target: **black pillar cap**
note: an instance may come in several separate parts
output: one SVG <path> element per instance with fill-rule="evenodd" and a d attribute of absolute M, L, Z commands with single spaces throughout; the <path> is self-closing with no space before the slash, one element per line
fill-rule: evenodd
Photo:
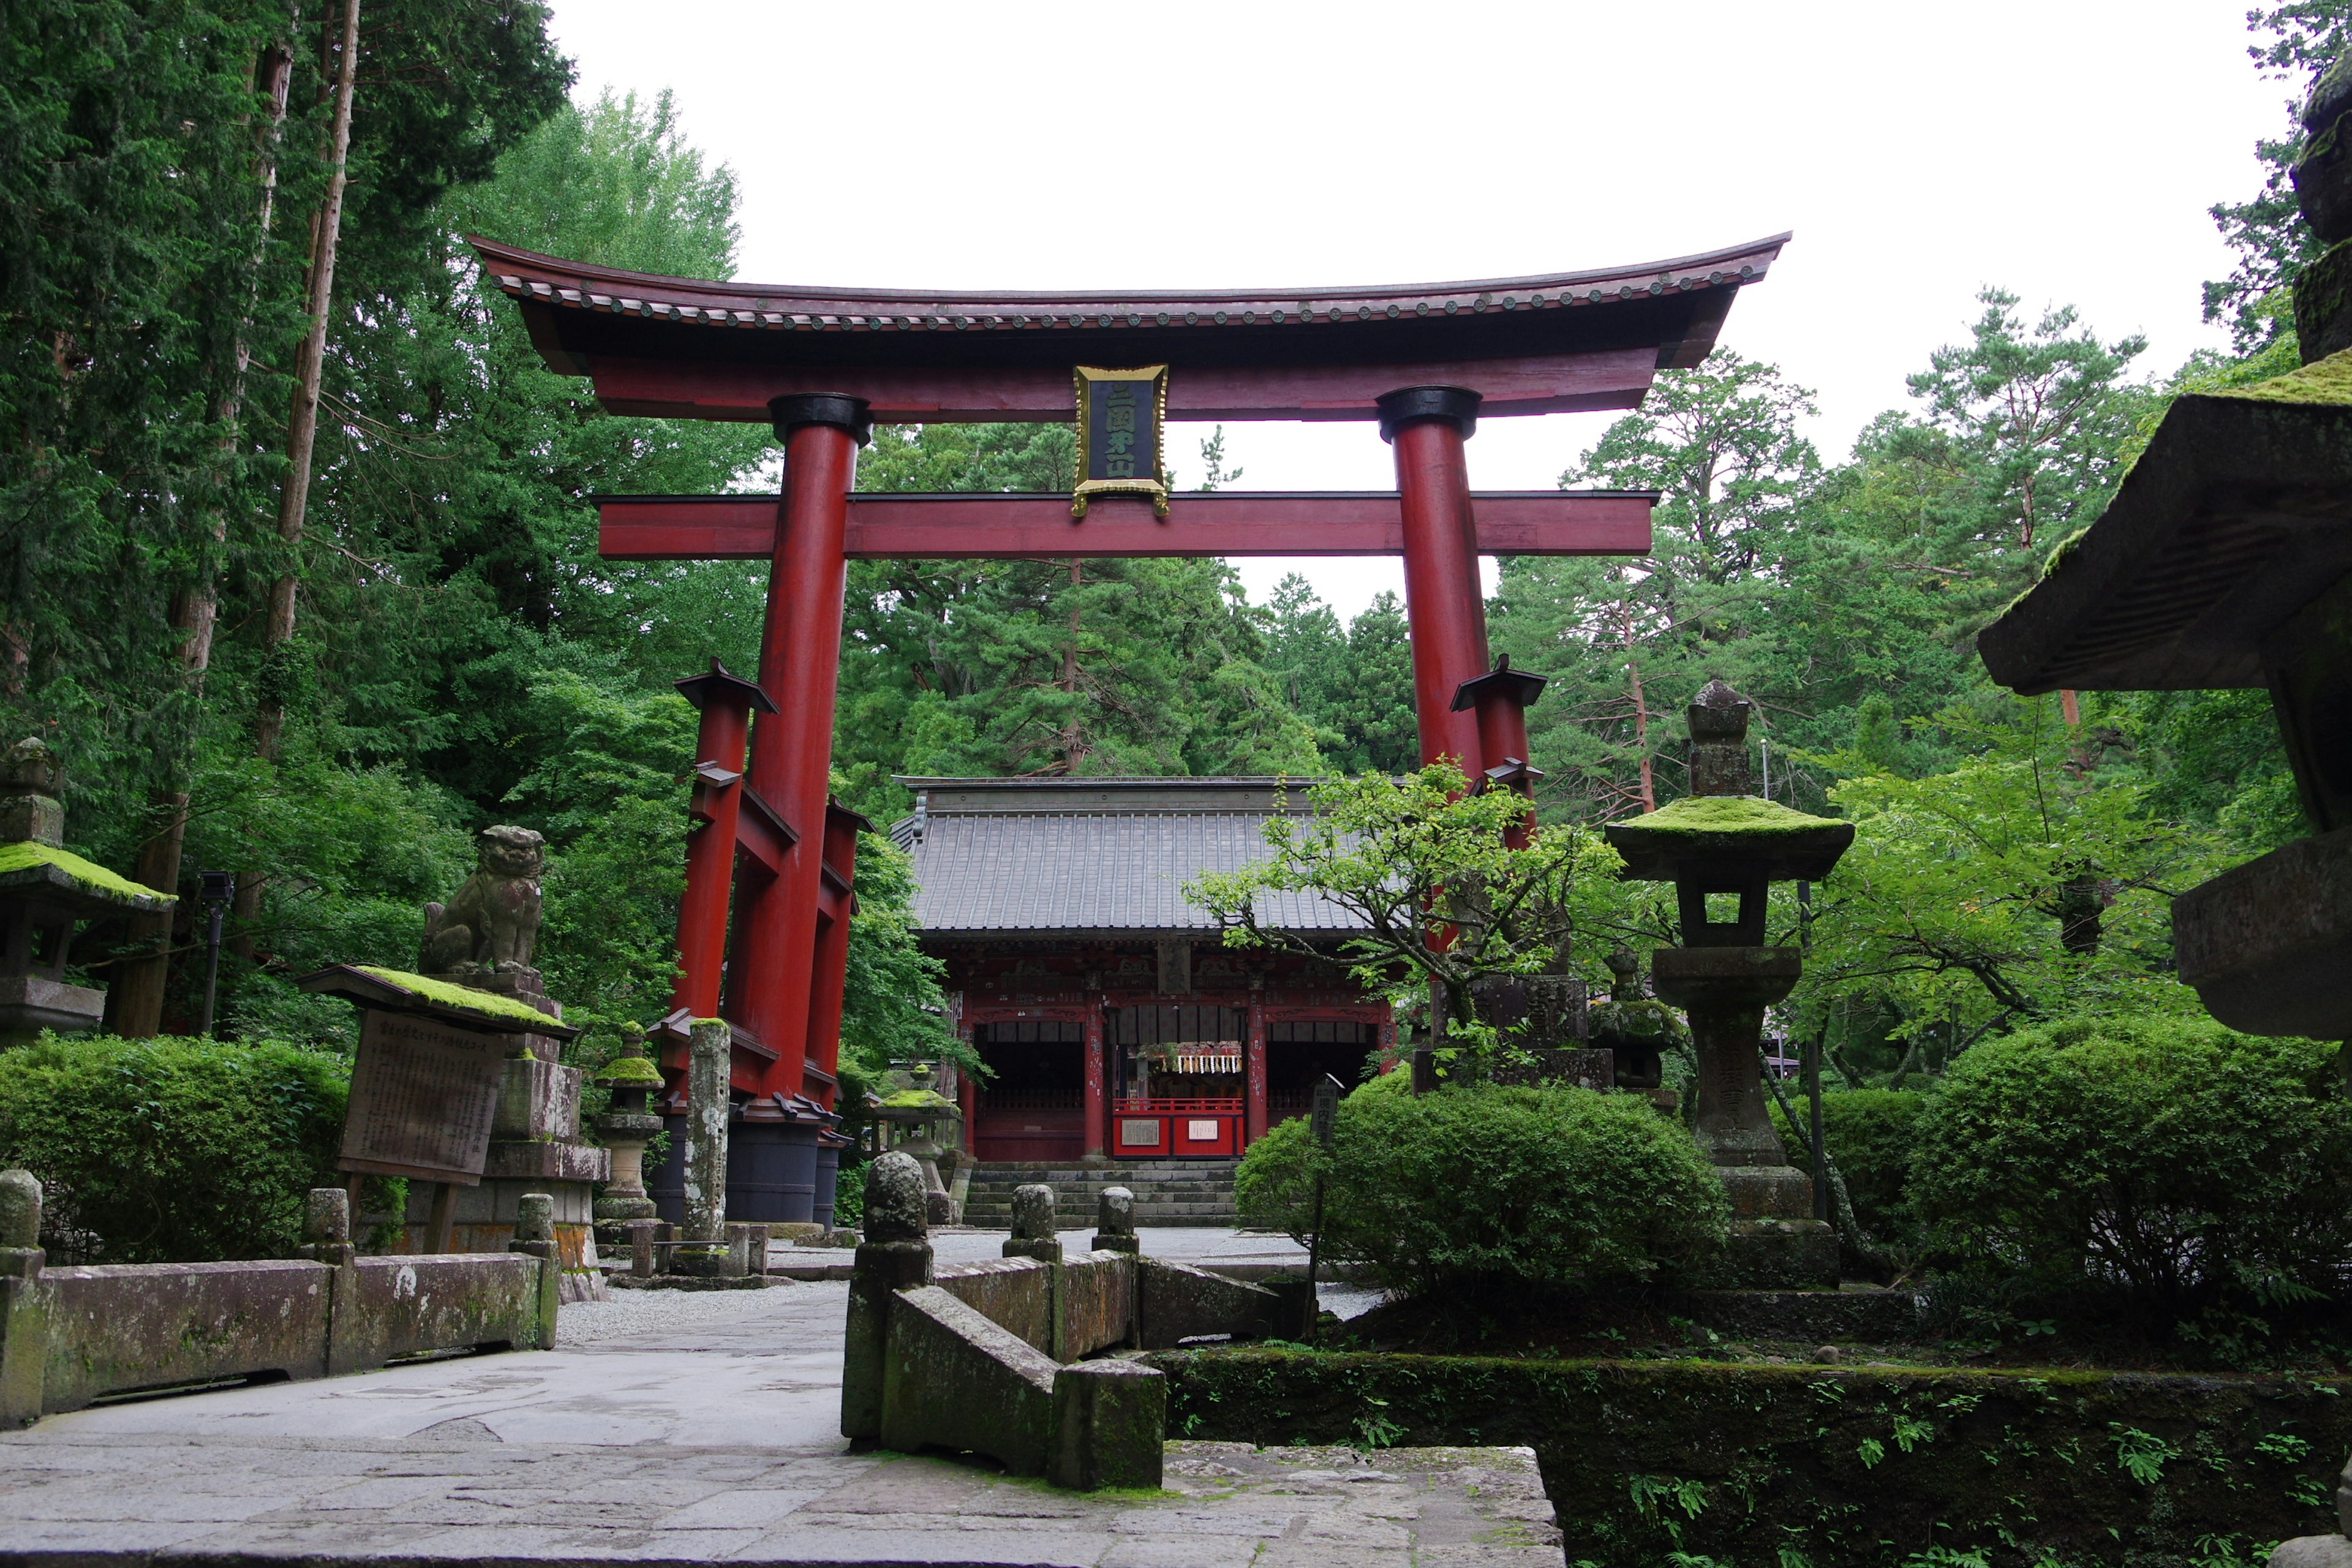
<path fill-rule="evenodd" d="M 846 430 L 861 447 L 870 443 L 872 423 L 867 400 L 843 394 L 798 394 L 781 395 L 769 403 L 774 430 L 780 440 L 788 437 L 793 429 L 805 425 L 828 425 Z"/>
<path fill-rule="evenodd" d="M 771 714 L 778 711 L 777 707 L 760 686 L 727 672 L 719 659 L 713 656 L 709 672 L 676 681 L 677 689 L 698 710 L 704 709 L 714 697 L 733 695 L 751 710 Z"/>
<path fill-rule="evenodd" d="M 1496 668 L 1488 674 L 1460 682 L 1451 704 L 1451 711 L 1473 710 L 1479 696 L 1492 691 L 1514 699 L 1522 710 L 1534 704 L 1548 683 L 1548 677 L 1511 669 L 1507 654 L 1498 659 Z"/>
<path fill-rule="evenodd" d="M 1418 386 L 1393 390 L 1376 398 L 1381 439 L 1392 442 L 1397 430 L 1407 424 L 1430 419 L 1442 419 L 1454 424 L 1465 439 L 1475 434 L 1476 418 L 1484 395 L 1476 392 L 1454 386 Z"/>

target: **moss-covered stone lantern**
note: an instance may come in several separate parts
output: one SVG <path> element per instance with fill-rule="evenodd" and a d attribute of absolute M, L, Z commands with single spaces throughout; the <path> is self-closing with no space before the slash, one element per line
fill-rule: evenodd
<path fill-rule="evenodd" d="M 607 1110 L 593 1124 L 611 1153 L 611 1176 L 594 1204 L 593 1214 L 597 1241 L 616 1249 L 628 1244 L 627 1222 L 656 1217 L 656 1205 L 644 1189 L 643 1151 L 663 1126 L 662 1118 L 649 1108 L 649 1098 L 663 1088 L 663 1075 L 646 1052 L 645 1031 L 635 1024 L 624 1025 L 622 1052 L 593 1075 L 593 1081 L 605 1085 L 611 1092 Z"/>
<path fill-rule="evenodd" d="M 129 880 L 63 848 L 65 817 L 57 757 L 44 742 L 28 737 L 0 754 L 0 1047 L 28 1041 L 44 1029 L 68 1032 L 97 1028 L 103 1018 L 104 990 L 70 984 L 64 978 L 77 924 L 118 914 L 168 911 L 177 901 L 173 896 Z"/>
<path fill-rule="evenodd" d="M 942 1155 L 961 1148 L 961 1110 L 934 1087 L 938 1072 L 931 1063 L 922 1062 L 903 1073 L 891 1074 L 891 1089 L 884 1095 L 869 1097 L 869 1114 L 883 1129 L 888 1150 L 906 1153 L 915 1159 L 924 1176 L 929 1224 L 953 1224 L 955 1205 L 939 1169 Z"/>
<path fill-rule="evenodd" d="M 1835 1286 L 1838 1248 L 1833 1230 L 1812 1217 L 1811 1180 L 1791 1165 L 1769 1115 L 1761 1079 L 1764 1010 L 1788 994 L 1802 973 L 1798 949 L 1765 945 L 1767 893 L 1772 880 L 1821 880 L 1853 839 L 1853 825 L 1810 816 L 1753 795 L 1745 733 L 1753 705 L 1719 679 L 1712 679 L 1688 709 L 1693 794 L 1654 813 L 1606 826 L 1603 834 L 1626 862 L 1626 878 L 1675 883 L 1683 945 L 1654 952 L 1651 976 L 1658 998 L 1685 1010 L 1697 1061 L 1691 1123 L 1696 1139 L 1718 1169 L 1734 1205 L 1730 1282 L 1760 1287 Z"/>

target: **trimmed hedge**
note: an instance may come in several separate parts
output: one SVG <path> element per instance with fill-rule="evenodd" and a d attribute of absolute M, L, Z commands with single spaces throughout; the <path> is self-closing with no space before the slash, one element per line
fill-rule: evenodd
<path fill-rule="evenodd" d="M 349 1065 L 343 1058 L 281 1044 L 243 1044 L 172 1037 L 131 1041 L 110 1036 L 41 1040 L 0 1053 L 0 1166 L 31 1169 L 51 1191 L 43 1227 L 88 1262 L 149 1263 L 289 1257 L 299 1243 L 306 1194 L 312 1186 L 342 1184 L 334 1167 L 347 1097 Z"/>
<path fill-rule="evenodd" d="M 2340 1295 L 2339 1271 L 2352 1261 L 2352 1107 L 2335 1074 L 2336 1046 L 2241 1036 L 2208 1021 L 2077 1018 L 1983 1042 L 1961 1057 L 1919 1119 L 1909 1187 L 1913 1209 L 1934 1226 L 1937 1243 L 1979 1273 L 2074 1302 L 2074 1311 L 2120 1310 L 2151 1321 L 2182 1321 L 2209 1311 L 2259 1312 Z"/>
<path fill-rule="evenodd" d="M 1908 1221 L 1909 1163 L 1916 1146 L 1918 1122 L 1930 1097 L 1917 1092 L 1872 1089 L 1825 1090 L 1822 1097 L 1825 1143 L 1845 1184 L 1857 1217 L 1865 1229 L 1883 1239 Z M 1770 1112 L 1795 1163 L 1805 1165 L 1808 1101 L 1801 1093 L 1790 1094 L 1801 1122 L 1793 1131 L 1775 1104 Z"/>
<path fill-rule="evenodd" d="M 1567 1087 L 1514 1088 L 1478 1083 L 1417 1097 L 1377 1079 L 1340 1101 L 1330 1152 L 1315 1148 L 1306 1119 L 1287 1121 L 1251 1146 L 1236 1177 L 1237 1203 L 1244 1222 L 1303 1237 L 1314 1226 L 1314 1181 L 1324 1180 L 1323 1255 L 1367 1264 L 1380 1283 L 1415 1293 L 1491 1287 L 1568 1288 L 1675 1275 L 1702 1268 L 1721 1247 L 1729 1212 L 1720 1182 L 1683 1128 L 1657 1116 L 1644 1100 Z"/>
<path fill-rule="evenodd" d="M 1160 1352 L 1149 1359 L 1170 1375 L 1170 1436 L 1203 1440 L 1360 1445 L 1521 1444 L 1535 1447 L 1572 1567 L 1865 1568 L 2128 1564 L 2135 1568 L 2252 1568 L 2280 1538 L 2333 1531 L 2335 1475 L 2352 1438 L 2352 1380 L 2054 1371 L 2028 1373 L 1478 1358 L 1225 1350 Z"/>

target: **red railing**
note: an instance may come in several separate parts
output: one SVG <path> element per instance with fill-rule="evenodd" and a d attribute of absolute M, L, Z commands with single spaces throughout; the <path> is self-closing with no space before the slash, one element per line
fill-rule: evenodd
<path fill-rule="evenodd" d="M 1124 1098 L 1116 1101 L 1116 1110 L 1122 1114 L 1145 1115 L 1228 1115 L 1240 1113 L 1244 1103 L 1240 1097 L 1225 1098 L 1162 1099 L 1159 1098 Z"/>

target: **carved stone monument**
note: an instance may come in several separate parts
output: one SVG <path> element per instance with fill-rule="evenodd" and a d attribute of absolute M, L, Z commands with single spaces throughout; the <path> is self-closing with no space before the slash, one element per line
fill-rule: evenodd
<path fill-rule="evenodd" d="M 1746 736 L 1751 704 L 1719 679 L 1713 679 L 1688 708 L 1693 794 L 1658 811 L 1604 827 L 1604 836 L 1624 858 L 1628 879 L 1674 882 L 1684 945 L 1654 952 L 1652 976 L 1660 999 L 1685 1009 L 1697 1058 L 1692 1123 L 1695 1138 L 1719 1170 L 1735 1212 L 1726 1282 L 1757 1288 L 1835 1287 L 1839 1249 L 1833 1229 L 1813 1217 L 1811 1178 L 1791 1165 L 1766 1109 L 1760 1039 L 1765 1009 L 1788 995 L 1802 972 L 1798 949 L 1766 945 L 1767 889 L 1773 879 L 1822 879 L 1853 838 L 1853 825 L 1809 816 L 1751 795 Z"/>
<path fill-rule="evenodd" d="M 404 1224 L 407 1251 L 498 1251 L 512 1241 L 525 1194 L 548 1194 L 565 1300 L 604 1298 L 604 1285 L 594 1247 L 594 1187 L 611 1177 L 610 1152 L 585 1141 L 579 1123 L 583 1071 L 560 1064 L 562 1042 L 575 1036 L 531 964 L 541 917 L 544 845 L 540 834 L 519 826 L 491 826 L 477 834 L 478 868 L 448 901 L 426 906 L 421 973 L 342 964 L 301 979 L 305 990 L 345 995 L 367 1012 L 346 1137 L 344 1169 L 412 1176 Z M 411 1150 L 434 1149 L 440 1163 L 388 1158 L 383 1141 L 397 1137 Z"/>
<path fill-rule="evenodd" d="M 69 1033 L 100 1026 L 104 1007 L 104 989 L 71 984 L 65 977 L 76 926 L 82 921 L 129 912 L 160 913 L 173 908 L 175 896 L 133 883 L 63 848 L 65 816 L 58 762 L 46 743 L 30 737 L 0 752 L 0 1047 L 31 1040 L 44 1029 Z"/>

